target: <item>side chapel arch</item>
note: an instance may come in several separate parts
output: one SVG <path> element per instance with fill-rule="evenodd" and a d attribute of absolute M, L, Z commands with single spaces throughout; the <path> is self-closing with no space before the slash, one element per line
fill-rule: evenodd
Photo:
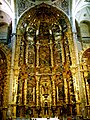
<path fill-rule="evenodd" d="M 89 47 L 83 50 L 85 51 L 82 52 L 80 61 L 81 65 L 81 74 L 82 80 L 83 90 L 84 96 L 85 100 L 84 98 L 85 107 L 84 111 L 86 112 L 86 116 L 88 116 L 89 118 L 90 114 L 90 48 Z"/>
<path fill-rule="evenodd" d="M 5 118 L 7 109 L 5 108 L 8 108 L 8 104 L 9 98 L 8 100 L 9 94 L 9 88 L 10 80 L 9 82 L 10 76 L 10 68 L 11 56 L 11 52 L 8 48 L 8 47 L 1 43 L 0 46 L 0 116 L 2 116 L 1 120 L 3 118 L 4 119 Z"/>
<path fill-rule="evenodd" d="M 42 117 L 49 116 L 55 116 L 56 112 L 54 111 L 57 110 L 58 115 L 62 114 L 63 113 L 59 113 L 64 109 L 67 109 L 68 106 L 69 110 L 67 113 L 70 114 L 75 114 L 75 101 L 76 103 L 73 84 L 73 78 L 72 73 L 70 69 L 70 66 L 74 66 L 72 65 L 75 64 L 75 54 L 71 28 L 70 22 L 67 16 L 60 10 L 52 6 L 43 3 L 41 4 L 36 6 L 30 9 L 23 14 L 20 19 L 17 26 L 16 51 L 15 49 L 15 64 L 14 68 L 19 71 L 18 72 L 18 78 L 14 76 L 14 78 L 16 78 L 17 87 L 16 92 L 17 95 L 14 96 L 13 102 L 17 103 L 17 113 L 13 113 L 19 117 L 23 115 L 24 116 L 26 115 L 25 110 L 28 111 L 28 117 L 32 112 L 32 116 L 36 117 L 41 115 Z M 44 107 L 45 104 L 46 104 L 47 104 L 47 108 Z M 22 111 L 18 111 L 21 109 L 22 107 Z M 43 103 L 44 101 L 46 103 L 44 104 Z M 44 116 L 44 112 L 45 112 L 45 116 Z M 67 86 L 66 88 L 64 87 Z"/>

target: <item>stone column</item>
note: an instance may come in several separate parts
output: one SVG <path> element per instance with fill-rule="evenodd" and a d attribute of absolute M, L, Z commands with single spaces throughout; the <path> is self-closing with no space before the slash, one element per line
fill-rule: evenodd
<path fill-rule="evenodd" d="M 72 66 L 76 66 L 77 68 L 75 72 L 76 72 L 76 75 L 73 74 L 72 69 L 71 71 L 73 76 L 73 80 L 75 77 L 76 79 L 75 78 L 76 86 L 80 86 L 78 87 L 79 91 L 80 99 L 81 107 L 80 105 L 79 108 L 80 107 L 83 108 L 85 107 L 85 101 L 84 96 L 84 92 L 81 91 L 84 91 L 82 78 L 80 77 L 82 76 L 80 72 L 81 70 L 80 71 L 80 66 L 78 52 L 77 41 L 76 43 L 77 37 L 75 30 L 73 33 L 73 43 L 72 40 L 71 33 L 70 31 L 67 35 L 69 40 L 70 51 L 72 63 Z M 78 104 L 79 106 L 80 104 L 77 102 L 79 101 L 76 101 L 77 105 L 77 107 L 78 109 Z"/>
<path fill-rule="evenodd" d="M 88 86 L 87 79 L 88 75 L 87 62 L 85 62 L 85 64 L 84 62 L 82 66 L 84 67 L 81 69 L 85 70 L 83 72 L 83 76 L 84 82 L 83 83 L 85 91 L 84 91 L 86 95 L 86 103 L 89 104 L 89 98 L 88 94 L 89 96 Z"/>
<path fill-rule="evenodd" d="M 14 42 L 13 43 L 12 52 L 11 65 L 10 77 L 9 90 L 9 103 L 10 105 L 12 101 L 12 97 L 13 87 L 13 83 L 14 69 L 14 64 L 15 52 L 15 48 L 16 40 L 16 36 L 13 36 L 12 38 Z"/>
<path fill-rule="evenodd" d="M 88 74 L 87 69 L 87 65 L 86 58 L 82 60 L 84 61 L 81 63 L 81 81 L 82 79 L 81 83 L 81 87 L 83 92 L 82 93 L 80 96 L 81 98 L 81 104 L 82 102 L 81 107 L 81 113 L 83 116 L 84 117 L 88 116 L 87 115 L 87 111 L 85 107 L 88 103 L 88 97 L 87 84 L 87 78 Z"/>
<path fill-rule="evenodd" d="M 13 112 L 12 110 L 13 118 L 16 118 L 16 104 L 17 94 L 18 80 L 18 75 L 19 71 L 18 64 L 19 57 L 20 47 L 21 35 L 17 35 L 17 41 L 16 42 L 14 41 L 13 49 L 12 58 L 12 64 L 13 68 L 10 68 L 13 70 L 11 71 L 12 75 L 11 73 L 12 80 L 11 84 L 12 90 L 10 89 L 11 90 L 10 93 L 10 100 L 11 98 L 10 104 L 14 104 L 12 105 L 13 107 Z M 17 46 L 16 48 L 14 47 Z"/>
<path fill-rule="evenodd" d="M 17 95 L 18 82 L 18 69 L 15 69 L 14 76 L 15 74 L 14 78 L 13 87 L 13 97 L 12 101 L 13 107 L 13 118 L 16 118 L 16 107 Z"/>
<path fill-rule="evenodd" d="M 71 66 L 72 76 L 73 74 L 73 80 L 74 90 L 76 101 L 76 105 L 77 115 L 80 115 L 80 101 L 79 88 L 79 84 L 77 74 L 77 66 Z"/>
<path fill-rule="evenodd" d="M 25 73 L 27 75 L 25 75 L 24 88 L 24 105 L 28 104 L 27 103 L 27 82 L 28 72 L 26 68 Z M 25 60 L 26 66 L 25 69 L 28 65 L 28 53 L 29 55 L 28 51 L 29 53 L 28 47 L 29 49 L 29 43 L 26 43 L 26 49 L 25 54 L 26 52 L 25 57 L 26 59 Z"/>
<path fill-rule="evenodd" d="M 71 31 L 69 31 L 65 34 L 68 39 L 68 43 L 69 47 L 70 55 L 72 63 L 72 65 L 76 64 L 76 58 L 77 57 L 77 58 L 78 60 L 78 58 L 79 57 L 75 55 L 77 54 L 77 51 L 74 50 L 78 48 L 74 48 L 73 37 Z M 79 61 L 77 60 L 77 62 Z M 74 37 L 74 39 L 75 39 L 75 38 Z"/>

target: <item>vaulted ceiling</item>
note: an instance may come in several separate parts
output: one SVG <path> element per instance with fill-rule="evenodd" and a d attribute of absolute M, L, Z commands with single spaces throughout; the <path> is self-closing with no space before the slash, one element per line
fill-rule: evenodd
<path fill-rule="evenodd" d="M 5 23 L 9 25 L 11 23 L 13 15 L 13 12 L 10 5 L 9 4 L 9 3 L 3 0 L 1 0 L 0 5 L 0 23 Z"/>
<path fill-rule="evenodd" d="M 74 14 L 76 19 L 78 22 L 79 23 L 82 21 L 90 21 L 90 0 L 77 0 L 76 4 L 75 5 L 73 10 L 73 14 Z"/>
<path fill-rule="evenodd" d="M 71 1 L 71 0 L 69 2 L 69 4 L 73 4 L 71 5 L 73 9 L 72 10 L 72 14 L 74 17 L 78 22 L 79 23 L 82 21 L 90 21 L 90 0 L 75 0 Z M 13 7 L 11 3 L 14 0 L 0 0 L 0 22 L 3 23 L 1 22 L 5 23 L 10 24 L 13 18 L 14 21 L 14 17 L 15 13 Z M 51 1 L 51 5 L 55 5 L 60 3 L 61 5 L 60 1 L 63 3 L 64 2 L 65 4 L 65 1 L 67 2 L 67 0 L 32 0 L 28 0 L 31 1 L 33 3 L 38 4 L 36 3 L 44 2 L 44 1 L 48 3 L 48 2 L 50 3 Z M 50 15 L 51 17 L 49 10 L 44 12 L 48 12 L 48 13 L 44 15 L 47 15 L 47 19 Z M 41 8 L 40 11 L 38 8 L 39 12 L 38 10 L 39 17 L 40 16 L 40 12 Z M 55 17 L 58 16 L 54 14 L 53 16 Z M 22 1 L 26 2 L 28 1 L 24 0 Z M 17 0 L 19 1 L 21 0 Z M 38 15 L 37 16 L 38 18 Z"/>

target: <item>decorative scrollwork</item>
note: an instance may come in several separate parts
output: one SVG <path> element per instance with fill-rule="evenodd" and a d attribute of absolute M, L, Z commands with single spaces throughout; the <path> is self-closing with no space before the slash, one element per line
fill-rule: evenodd
<path fill-rule="evenodd" d="M 66 0 L 58 0 L 54 1 L 51 3 L 63 10 L 68 14 L 69 12 L 69 8 L 68 10 L 69 4 L 68 2 L 70 1 Z"/>
<path fill-rule="evenodd" d="M 27 0 L 17 0 L 18 8 L 18 15 L 19 15 L 25 11 L 25 10 L 34 5 L 35 5 L 35 3 L 29 0 L 25 1 Z"/>

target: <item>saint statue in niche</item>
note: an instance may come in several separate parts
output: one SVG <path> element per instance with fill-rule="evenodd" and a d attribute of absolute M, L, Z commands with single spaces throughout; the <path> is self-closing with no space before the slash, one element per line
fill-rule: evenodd
<path fill-rule="evenodd" d="M 31 87 L 29 87 L 27 94 L 27 96 L 28 102 L 33 101 L 33 88 Z"/>
<path fill-rule="evenodd" d="M 44 115 L 48 115 L 48 104 L 49 103 L 45 102 L 44 111 Z"/>
<path fill-rule="evenodd" d="M 48 94 L 48 90 L 49 88 L 46 82 L 42 87 L 43 89 L 43 94 Z"/>
<path fill-rule="evenodd" d="M 48 87 L 47 83 L 46 83 L 42 85 L 42 95 L 45 97 L 43 98 L 47 98 L 49 94 L 49 85 Z"/>

